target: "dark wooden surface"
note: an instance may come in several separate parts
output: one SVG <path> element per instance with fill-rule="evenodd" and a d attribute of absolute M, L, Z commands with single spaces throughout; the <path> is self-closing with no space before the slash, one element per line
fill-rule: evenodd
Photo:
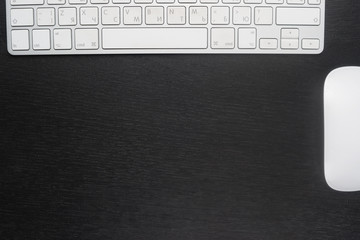
<path fill-rule="evenodd" d="M 326 48 L 323 54 L 310 56 L 298 55 L 152 55 L 12 57 L 6 51 L 5 13 L 4 0 L 0 4 L 1 30 L 0 57 L 0 132 L 1 150 L 0 173 L 0 239 L 5 240 L 60 240 L 69 239 L 164 240 L 313 239 L 360 239 L 360 193 L 338 193 L 328 188 L 323 175 L 323 121 L 322 94 L 324 79 L 332 69 L 345 65 L 360 65 L 360 0 L 327 0 Z"/>

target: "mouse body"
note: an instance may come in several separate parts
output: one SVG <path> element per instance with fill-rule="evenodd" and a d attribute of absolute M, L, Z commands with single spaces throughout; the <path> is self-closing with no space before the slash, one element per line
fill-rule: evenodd
<path fill-rule="evenodd" d="M 338 191 L 348 192 L 355 191 L 360 191 L 360 67 L 343 67 L 335 70 L 330 73 L 325 81 L 324 92 L 324 159 L 325 177 L 326 181 L 331 188 Z"/>

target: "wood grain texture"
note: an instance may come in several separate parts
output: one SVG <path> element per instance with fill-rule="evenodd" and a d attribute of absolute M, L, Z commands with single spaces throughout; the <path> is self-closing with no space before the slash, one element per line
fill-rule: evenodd
<path fill-rule="evenodd" d="M 326 22 L 326 48 L 323 54 L 310 56 L 296 55 L 152 55 L 12 57 L 6 52 L 5 2 L 0 3 L 1 30 L 0 41 L 0 130 L 1 151 L 0 172 L 0 240 L 108 239 L 113 240 L 179 240 L 300 239 L 333 239 L 360 240 L 360 193 L 339 193 L 329 189 L 325 182 L 323 172 L 323 108 L 322 91 L 325 77 L 334 68 L 347 65 L 360 65 L 360 0 L 327 0 Z"/>

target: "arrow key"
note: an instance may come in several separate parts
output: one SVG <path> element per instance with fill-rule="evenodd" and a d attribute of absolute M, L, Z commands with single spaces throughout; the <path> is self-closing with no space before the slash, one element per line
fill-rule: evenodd
<path fill-rule="evenodd" d="M 299 47 L 299 40 L 297 39 L 282 39 L 281 42 L 281 48 L 284 49 L 298 49 Z"/>
<path fill-rule="evenodd" d="M 303 39 L 302 42 L 302 48 L 306 50 L 318 50 L 320 47 L 320 40 L 318 39 Z"/>
<path fill-rule="evenodd" d="M 276 39 L 260 39 L 260 48 L 263 49 L 277 49 L 278 40 Z"/>

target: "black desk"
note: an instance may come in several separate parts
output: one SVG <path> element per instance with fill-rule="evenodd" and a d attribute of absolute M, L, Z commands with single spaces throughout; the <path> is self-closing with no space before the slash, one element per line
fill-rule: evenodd
<path fill-rule="evenodd" d="M 6 53 L 5 4 L 1 0 L 0 97 L 1 110 L 0 215 L 0 239 L 5 240 L 30 239 L 43 240 L 72 239 L 161 240 L 318 239 L 360 239 L 360 193 L 338 193 L 327 187 L 323 174 L 323 119 L 322 94 L 324 79 L 331 69 L 345 65 L 360 65 L 360 0 L 327 0 L 326 49 L 323 54 L 310 56 L 298 55 L 152 55 L 12 57 Z"/>

